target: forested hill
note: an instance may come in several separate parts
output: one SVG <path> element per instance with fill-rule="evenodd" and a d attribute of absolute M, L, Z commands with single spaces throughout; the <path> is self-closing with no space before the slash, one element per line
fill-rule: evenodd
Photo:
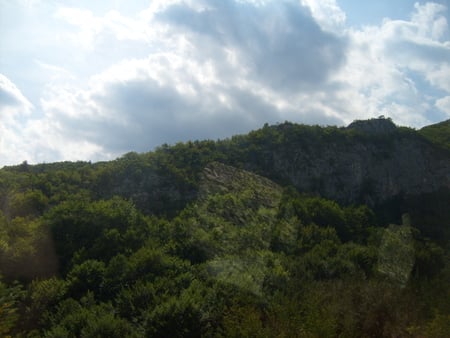
<path fill-rule="evenodd" d="M 380 211 L 383 222 L 400 221 L 401 214 L 423 208 L 438 208 L 450 201 L 450 145 L 447 134 L 449 121 L 426 127 L 418 132 L 412 129 L 396 126 L 390 119 L 379 118 L 369 120 L 355 121 L 346 128 L 299 125 L 287 122 L 253 131 L 246 135 L 240 135 L 224 140 L 213 141 L 209 140 L 163 145 L 148 153 L 129 153 L 114 161 L 91 164 L 84 162 L 67 162 L 33 165 L 24 164 L 3 168 L 0 172 L 0 204 L 5 213 L 11 212 L 10 191 L 40 191 L 49 201 L 50 205 L 58 203 L 69 194 L 83 194 L 95 200 L 119 196 L 131 200 L 145 214 L 173 216 L 198 197 L 200 179 L 207 164 L 215 161 L 258 174 L 284 186 L 294 186 L 299 192 L 311 194 L 334 200 L 344 205 L 365 204 Z M 442 218 L 442 211 L 433 211 Z M 420 217 L 417 223 L 423 223 Z M 434 228 L 433 224 L 426 229 Z"/>
<path fill-rule="evenodd" d="M 299 191 L 322 196 L 346 205 L 364 203 L 376 208 L 387 202 L 403 203 L 405 199 L 416 198 L 424 194 L 446 194 L 450 188 L 450 149 L 442 145 L 445 132 L 440 124 L 423 129 L 419 132 L 408 128 L 398 127 L 389 119 L 380 118 L 364 121 L 356 121 L 346 128 L 310 126 L 287 123 L 264 127 L 245 135 L 234 136 L 230 139 L 215 141 L 207 140 L 159 146 L 155 151 L 141 154 L 129 153 L 114 161 L 98 163 L 68 162 L 34 165 L 23 164 L 18 166 L 3 168 L 0 177 L 0 186 L 3 198 L 0 202 L 7 209 L 6 191 L 15 186 L 25 190 L 30 184 L 56 203 L 60 193 L 84 193 L 95 199 L 108 198 L 116 195 L 131 199 L 145 214 L 174 215 L 197 198 L 202 171 L 208 163 L 215 161 L 253 172 L 270 179 L 284 186 L 293 186 Z"/>
<path fill-rule="evenodd" d="M 344 128 L 300 125 L 286 122 L 218 141 L 209 140 L 163 145 L 148 153 L 129 153 L 114 161 L 97 163 L 69 162 L 5 167 L 0 170 L 0 336 L 37 337 L 357 337 L 444 337 L 450 330 L 450 310 L 448 281 L 450 277 L 450 149 L 447 136 L 448 122 L 427 127 L 419 131 L 395 125 L 390 119 L 379 118 L 365 121 L 356 121 Z"/>

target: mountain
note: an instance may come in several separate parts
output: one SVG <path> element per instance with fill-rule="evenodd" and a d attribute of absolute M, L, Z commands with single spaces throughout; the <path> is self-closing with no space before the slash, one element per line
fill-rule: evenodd
<path fill-rule="evenodd" d="M 419 131 L 397 126 L 388 118 L 354 121 L 344 128 L 301 125 L 285 122 L 219 141 L 209 140 L 163 145 L 148 154 L 129 153 L 111 162 L 66 162 L 6 167 L 0 170 L 0 336 L 37 337 L 340 337 L 443 337 L 448 335 L 450 259 L 450 151 L 445 145 L 447 123 L 430 126 Z"/>
<path fill-rule="evenodd" d="M 107 199 L 117 196 L 132 200 L 138 209 L 148 215 L 173 217 L 201 195 L 205 168 L 214 163 L 245 170 L 271 180 L 283 187 L 291 186 L 299 192 L 334 200 L 342 205 L 353 205 L 364 204 L 375 210 L 381 223 L 401 222 L 402 214 L 409 213 L 412 218 L 412 224 L 428 236 L 438 239 L 450 230 L 450 160 L 450 150 L 442 146 L 442 137 L 424 137 L 424 130 L 430 135 L 444 135 L 449 121 L 419 130 L 395 126 L 391 120 L 381 117 L 375 119 L 355 121 L 347 127 L 326 127 L 301 125 L 287 122 L 271 126 L 267 125 L 245 135 L 237 135 L 229 139 L 214 141 L 209 140 L 163 145 L 148 153 L 129 153 L 114 161 L 97 163 L 67 162 L 33 165 L 24 164 L 0 169 L 0 205 L 7 215 L 20 207 L 14 207 L 10 191 L 36 189 L 42 193 L 50 205 L 57 204 L 68 195 L 75 193 L 95 199 Z"/>
<path fill-rule="evenodd" d="M 182 187 L 174 190 L 168 199 L 194 199 L 198 191 L 198 176 L 202 169 L 211 161 L 217 161 L 256 173 L 284 185 L 290 184 L 302 192 L 314 193 L 345 204 L 360 203 L 367 203 L 372 206 L 400 195 L 416 195 L 450 188 L 450 158 L 449 151 L 423 139 L 420 133 L 410 129 L 397 127 L 388 119 L 376 119 L 367 121 L 358 121 L 345 128 L 308 126 L 286 123 L 261 129 L 248 134 L 213 143 L 209 141 L 181 144 L 155 150 L 154 157 L 168 157 L 155 166 L 156 173 L 152 173 L 153 182 L 148 182 L 150 176 L 146 175 L 137 183 L 141 186 L 149 185 L 146 192 L 158 190 L 155 186 L 160 178 L 166 187 L 165 178 L 158 175 L 158 168 L 170 165 L 176 167 L 168 169 L 180 179 Z M 130 178 L 125 174 L 128 186 Z"/>
<path fill-rule="evenodd" d="M 255 163 L 249 162 L 245 167 L 277 180 L 288 182 L 301 191 L 311 192 L 347 204 L 364 202 L 373 205 L 402 194 L 406 195 L 437 191 L 441 188 L 450 188 L 450 156 L 448 151 L 441 150 L 437 146 L 424 141 L 417 132 L 406 128 L 398 128 L 389 119 L 376 119 L 367 121 L 358 121 L 351 124 L 346 128 L 339 129 L 331 127 L 322 128 L 316 127 L 307 127 L 289 124 L 273 127 L 280 140 L 254 154 L 259 160 Z M 265 134 L 263 130 L 258 132 Z"/>
<path fill-rule="evenodd" d="M 417 131 L 403 127 L 398 127 L 389 119 L 379 118 L 363 121 L 356 121 L 345 128 L 298 125 L 288 122 L 272 126 L 267 125 L 246 135 L 239 135 L 226 140 L 179 143 L 173 146 L 163 145 L 152 152 L 141 154 L 129 153 L 114 161 L 93 164 L 84 162 L 72 163 L 68 162 L 30 166 L 25 163 L 19 166 L 3 168 L 1 177 L 13 173 L 28 173 L 34 175 L 37 186 L 46 194 L 51 194 L 51 184 L 63 184 L 69 191 L 81 188 L 98 198 L 107 198 L 117 195 L 129 198 L 143 211 L 150 214 L 174 214 L 196 199 L 199 193 L 201 176 L 205 167 L 212 162 L 218 162 L 258 174 L 284 186 L 291 185 L 301 192 L 319 195 L 346 205 L 363 203 L 376 207 L 388 201 L 450 190 L 450 150 L 441 145 L 450 121 Z M 5 190 L 9 182 L 6 177 L 0 188 Z"/>

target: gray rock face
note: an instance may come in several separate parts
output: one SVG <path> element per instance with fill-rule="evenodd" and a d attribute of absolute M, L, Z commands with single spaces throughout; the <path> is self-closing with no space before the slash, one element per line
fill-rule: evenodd
<path fill-rule="evenodd" d="M 383 117 L 367 120 L 358 120 L 351 123 L 347 128 L 357 130 L 369 134 L 388 134 L 397 131 L 397 128 L 393 122 L 389 119 Z"/>
<path fill-rule="evenodd" d="M 211 194 L 242 193 L 245 191 L 250 192 L 252 196 L 251 199 L 258 205 L 266 207 L 273 207 L 277 206 L 281 198 L 282 192 L 282 187 L 270 180 L 250 172 L 216 162 L 212 162 L 207 165 L 203 171 L 199 189 L 199 197 L 204 198 Z"/>
<path fill-rule="evenodd" d="M 403 137 L 399 136 L 388 138 L 378 133 L 386 133 L 388 129 L 376 124 L 369 123 L 360 129 L 372 128 L 380 137 L 354 142 L 346 142 L 339 140 L 317 144 L 304 142 L 296 147 L 290 147 L 291 151 L 287 153 L 281 149 L 272 153 L 273 171 L 280 173 L 281 178 L 288 180 L 300 191 L 318 193 L 327 198 L 333 199 L 343 203 L 365 202 L 370 205 L 390 198 L 399 194 L 416 194 L 435 191 L 441 188 L 450 188 L 450 157 L 448 152 L 443 152 L 417 137 Z"/>

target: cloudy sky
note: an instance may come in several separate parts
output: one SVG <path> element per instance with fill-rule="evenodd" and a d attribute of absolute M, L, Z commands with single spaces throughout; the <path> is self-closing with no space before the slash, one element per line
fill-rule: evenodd
<path fill-rule="evenodd" d="M 218 139 L 286 120 L 301 123 L 327 125 L 344 125 L 355 120 L 387 115 L 398 124 L 417 128 L 450 118 L 450 52 L 449 1 L 378 0 L 374 1 L 346 0 L 89 0 L 0 0 L 0 166 L 20 163 L 25 160 L 31 163 L 67 160 L 109 160 L 129 151 L 148 151 L 161 144 L 196 139 Z"/>

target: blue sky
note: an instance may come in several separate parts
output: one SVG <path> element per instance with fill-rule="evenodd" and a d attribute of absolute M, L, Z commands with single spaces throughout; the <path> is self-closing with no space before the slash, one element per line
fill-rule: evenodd
<path fill-rule="evenodd" d="M 0 0 L 0 166 L 20 163 L 25 160 L 31 163 L 71 160 L 109 160 L 129 151 L 148 151 L 161 144 L 196 139 L 219 139 L 258 128 L 265 123 L 275 123 L 287 120 L 299 123 L 345 125 L 356 119 L 364 119 L 382 115 L 389 116 L 398 124 L 417 128 L 450 118 L 450 52 L 449 1 L 380 0 L 367 2 L 352 0 L 135 0 L 96 1 L 92 0 Z"/>
<path fill-rule="evenodd" d="M 340 0 L 338 3 L 340 8 L 345 12 L 347 25 L 355 26 L 374 25 L 380 24 L 384 19 L 399 20 L 406 20 L 410 19 L 410 15 L 413 11 L 415 2 L 423 4 L 427 2 L 420 2 L 416 0 L 397 0 L 389 1 L 385 0 L 375 1 L 345 0 Z M 449 1 L 447 0 L 435 0 L 432 2 L 448 7 Z M 446 16 L 448 17 L 448 8 Z"/>

